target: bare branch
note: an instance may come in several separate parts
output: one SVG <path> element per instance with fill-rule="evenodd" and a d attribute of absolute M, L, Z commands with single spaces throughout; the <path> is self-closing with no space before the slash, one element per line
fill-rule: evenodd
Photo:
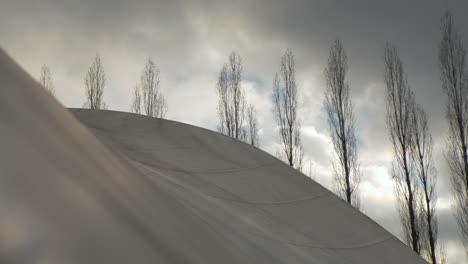
<path fill-rule="evenodd" d="M 406 74 L 404 72 L 402 63 L 395 47 L 387 43 L 385 49 L 384 62 L 385 60 L 385 81 L 387 89 L 387 123 L 389 130 L 394 152 L 393 178 L 395 182 L 396 190 L 396 195 L 400 205 L 400 215 L 407 242 L 415 252 L 420 253 L 421 249 L 421 232 L 422 228 L 418 211 L 419 207 L 418 199 L 419 193 L 416 176 L 413 170 L 412 155 L 411 157 L 414 144 L 412 121 L 412 116 L 415 103 L 413 93 L 408 86 Z"/>
<path fill-rule="evenodd" d="M 160 81 L 159 77 L 160 73 L 159 69 L 153 61 L 149 58 L 142 73 L 141 78 L 142 95 L 143 103 L 143 110 L 145 115 L 153 117 L 164 118 L 167 112 L 167 105 L 165 97 L 162 94 L 159 87 Z"/>
<path fill-rule="evenodd" d="M 422 197 L 420 212 L 423 219 L 425 232 L 422 237 L 423 241 L 422 245 L 421 252 L 430 263 L 434 264 L 438 263 L 437 250 L 437 245 L 438 229 L 436 213 L 436 192 L 437 172 L 434 166 L 432 155 L 433 151 L 433 144 L 432 137 L 429 131 L 426 114 L 424 110 L 417 104 L 413 109 L 412 117 L 413 135 L 414 148 L 412 153 L 412 157 L 415 167 L 415 171 L 422 186 Z"/>
<path fill-rule="evenodd" d="M 246 140 L 247 135 L 245 125 L 244 123 L 246 118 L 246 103 L 245 94 L 242 85 L 242 59 L 237 53 L 232 52 L 229 58 L 229 63 L 224 65 L 223 66 L 219 75 L 217 86 L 218 100 L 218 106 L 219 122 L 218 131 L 235 139 Z"/>
<path fill-rule="evenodd" d="M 360 178 L 359 166 L 357 158 L 357 152 L 355 132 L 355 124 L 353 106 L 350 97 L 350 91 L 349 86 L 346 81 L 346 74 L 348 69 L 347 62 L 347 56 L 340 41 L 336 40 L 330 49 L 330 53 L 328 61 L 328 65 L 324 72 L 326 82 L 325 101 L 325 109 L 327 113 L 329 129 L 336 158 L 334 163 L 335 173 L 335 183 L 338 194 L 350 204 L 359 209 L 360 204 L 359 200 L 358 189 Z"/>
<path fill-rule="evenodd" d="M 449 125 L 449 134 L 446 154 L 446 158 L 450 169 L 455 201 L 457 205 L 456 217 L 461 230 L 466 252 L 468 253 L 468 152 L 467 148 L 468 140 L 468 75 L 466 71 L 465 52 L 461 39 L 455 27 L 451 13 L 447 10 L 441 19 L 441 28 L 442 38 L 439 47 L 439 63 L 441 74 L 442 87 L 447 96 L 447 111 L 446 115 Z"/>
<path fill-rule="evenodd" d="M 132 104 L 131 108 L 131 112 L 138 114 L 142 113 L 141 112 L 141 97 L 139 89 L 140 88 L 136 85 L 134 88 L 134 92 Z"/>
<path fill-rule="evenodd" d="M 273 85 L 273 91 L 272 100 L 274 108 L 273 110 L 279 129 L 282 148 L 282 154 L 289 165 L 299 170 L 302 170 L 303 150 L 301 140 L 301 135 L 300 131 L 301 125 L 297 115 L 298 99 L 298 94 L 296 84 L 296 77 L 294 56 L 291 50 L 287 49 L 281 59 L 280 74 L 276 74 Z"/>
<path fill-rule="evenodd" d="M 88 72 L 85 78 L 86 97 L 86 101 L 85 106 L 91 109 L 102 109 L 106 107 L 103 101 L 103 96 L 106 79 L 105 75 L 100 56 L 97 54 L 94 61 L 88 70 Z"/>
<path fill-rule="evenodd" d="M 55 91 L 50 70 L 48 66 L 44 64 L 41 68 L 41 72 L 39 80 L 40 84 L 43 86 L 46 91 L 52 95 L 55 95 Z"/>
<path fill-rule="evenodd" d="M 254 105 L 250 104 L 247 109 L 247 114 L 248 134 L 248 143 L 252 145 L 252 146 L 259 147 L 260 141 L 259 143 L 259 138 L 258 129 L 259 131 L 258 125 L 257 114 Z"/>

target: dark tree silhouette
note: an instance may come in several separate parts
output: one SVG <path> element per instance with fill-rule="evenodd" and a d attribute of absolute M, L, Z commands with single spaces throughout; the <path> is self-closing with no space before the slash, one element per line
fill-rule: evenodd
<path fill-rule="evenodd" d="M 159 76 L 160 72 L 159 69 L 153 61 L 149 58 L 142 73 L 141 78 L 142 99 L 144 114 L 153 117 L 164 118 L 167 112 L 167 105 L 166 100 L 162 94 L 159 87 L 160 81 Z"/>
<path fill-rule="evenodd" d="M 389 129 L 391 141 L 393 145 L 394 155 L 393 178 L 396 184 L 396 194 L 400 207 L 400 215 L 407 242 L 415 252 L 420 253 L 421 247 L 421 219 L 418 213 L 419 207 L 418 200 L 417 179 L 415 174 L 412 169 L 412 155 L 411 151 L 413 150 L 412 115 L 414 107 L 414 96 L 408 85 L 406 75 L 403 69 L 403 66 L 395 47 L 387 43 L 385 49 L 384 57 L 385 65 L 385 81 L 387 89 L 387 124 Z"/>
<path fill-rule="evenodd" d="M 131 112 L 133 113 L 140 114 L 141 112 L 141 97 L 139 89 L 140 88 L 136 85 L 135 84 L 134 90 L 133 99 L 131 107 Z"/>
<path fill-rule="evenodd" d="M 422 244 L 421 253 L 427 256 L 428 260 L 433 264 L 438 264 L 437 251 L 437 242 L 438 228 L 435 208 L 436 204 L 436 192 L 437 172 L 434 166 L 432 155 L 433 151 L 433 144 L 432 137 L 429 131 L 426 115 L 424 110 L 417 104 L 413 109 L 412 119 L 413 131 L 412 130 L 414 146 L 413 157 L 416 173 L 422 186 L 423 198 L 423 203 L 421 215 L 424 217 L 425 224 L 424 225 L 425 230 L 424 243 Z"/>
<path fill-rule="evenodd" d="M 259 130 L 258 126 L 258 122 L 257 115 L 254 105 L 250 104 L 247 109 L 247 123 L 248 127 L 247 128 L 248 139 L 248 143 L 252 145 L 252 146 L 259 147 L 260 142 L 259 141 L 259 137 L 258 130 Z"/>
<path fill-rule="evenodd" d="M 336 190 L 339 195 L 350 204 L 359 209 L 360 204 L 358 190 L 360 179 L 359 165 L 357 158 L 357 152 L 355 132 L 355 124 L 353 106 L 350 97 L 350 89 L 346 80 L 346 76 L 348 68 L 346 54 L 340 41 L 336 40 L 331 47 L 328 61 L 328 65 L 324 72 L 326 84 L 325 97 L 325 109 L 327 113 L 329 129 L 336 158 L 334 164 Z"/>
<path fill-rule="evenodd" d="M 460 228 L 462 232 L 462 238 L 468 254 L 468 152 L 467 148 L 468 140 L 468 75 L 466 71 L 465 52 L 460 36 L 455 28 L 452 16 L 447 10 L 441 19 L 441 28 L 442 38 L 439 47 L 439 63 L 441 74 L 442 87 L 447 96 L 447 110 L 446 115 L 449 125 L 449 133 L 446 157 L 450 170 L 452 183 L 456 205 L 456 217 Z"/>
<path fill-rule="evenodd" d="M 103 96 L 106 80 L 105 75 L 100 56 L 96 54 L 94 61 L 88 70 L 87 74 L 85 78 L 85 82 L 86 100 L 85 107 L 89 107 L 91 109 L 101 109 L 106 107 L 103 101 Z"/>
<path fill-rule="evenodd" d="M 52 95 L 55 95 L 55 91 L 53 83 L 52 76 L 50 70 L 48 66 L 44 64 L 41 68 L 41 72 L 39 80 L 40 84 L 44 87 L 44 89 Z"/>
<path fill-rule="evenodd" d="M 233 51 L 229 57 L 229 63 L 224 64 L 220 72 L 217 85 L 219 122 L 218 131 L 233 138 L 243 140 L 247 139 L 244 124 L 246 117 L 246 103 L 245 94 L 242 85 L 242 58 L 236 53 Z"/>
<path fill-rule="evenodd" d="M 281 140 L 282 151 L 280 153 L 281 157 L 286 160 L 289 165 L 299 170 L 302 170 L 303 150 L 301 140 L 301 134 L 300 130 L 301 126 L 300 121 L 297 115 L 298 101 L 298 93 L 296 85 L 296 76 L 294 56 L 291 50 L 287 49 L 281 59 L 280 74 L 277 73 L 274 80 L 272 100 L 273 104 L 273 111 L 279 128 L 279 132 Z"/>

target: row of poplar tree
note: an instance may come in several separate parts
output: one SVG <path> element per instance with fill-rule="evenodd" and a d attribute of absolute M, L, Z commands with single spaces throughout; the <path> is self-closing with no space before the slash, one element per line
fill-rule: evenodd
<path fill-rule="evenodd" d="M 167 102 L 160 90 L 159 81 L 159 77 L 160 73 L 159 69 L 152 59 L 149 58 L 141 74 L 140 86 L 138 85 L 134 86 L 133 99 L 131 107 L 131 111 L 138 114 L 143 114 L 154 117 L 164 118 L 167 112 Z M 85 89 L 85 96 L 86 100 L 82 107 L 93 109 L 105 109 L 106 107 L 103 97 L 106 84 L 106 77 L 100 56 L 96 55 L 95 59 L 89 68 L 84 79 Z M 42 65 L 39 81 L 40 83 L 50 94 L 54 95 L 55 91 L 50 70 L 46 65 Z"/>
<path fill-rule="evenodd" d="M 392 175 L 395 185 L 395 195 L 399 204 L 400 219 L 403 227 L 405 243 L 432 264 L 445 263 L 444 249 L 438 242 L 438 224 L 436 214 L 436 195 L 437 173 L 433 159 L 433 141 L 424 109 L 417 103 L 396 47 L 387 41 L 384 50 L 384 82 L 386 86 L 387 111 L 386 116 L 387 125 L 394 152 Z M 463 242 L 467 251 L 468 241 L 468 73 L 465 60 L 465 51 L 459 34 L 454 25 L 452 15 L 447 10 L 442 17 L 440 27 L 442 37 L 439 46 L 439 65 L 443 90 L 447 96 L 447 111 L 446 116 L 449 126 L 448 143 L 446 147 L 446 160 L 450 169 L 455 204 L 455 215 L 462 233 Z M 334 191 L 355 208 L 360 208 L 359 187 L 361 175 L 357 152 L 354 110 L 350 95 L 350 88 L 346 78 L 348 67 L 347 56 L 340 40 L 336 40 L 331 46 L 327 65 L 324 71 L 324 78 L 326 83 L 324 107 L 328 120 L 328 127 L 334 152 Z M 301 140 L 301 124 L 298 115 L 298 88 L 296 82 L 295 59 L 292 51 L 288 48 L 281 58 L 279 72 L 274 76 L 271 100 L 281 142 L 279 157 L 293 167 L 302 171 L 304 154 Z M 241 84 L 242 65 L 240 56 L 233 51 L 220 73 L 217 86 L 218 96 L 219 132 L 247 142 L 258 147 L 259 141 L 258 127 L 256 113 L 253 105 L 248 105 Z"/>
<path fill-rule="evenodd" d="M 436 194 L 437 172 L 433 160 L 433 143 L 425 111 L 416 101 L 414 94 L 409 85 L 402 61 L 395 46 L 387 42 L 384 51 L 384 80 L 386 87 L 387 109 L 386 120 L 394 152 L 394 159 L 392 173 L 405 242 L 416 252 L 424 257 L 432 264 L 444 263 L 443 247 L 438 243 L 438 226 L 436 214 Z M 439 46 L 439 65 L 441 74 L 442 88 L 447 96 L 447 118 L 449 129 L 446 158 L 450 171 L 456 210 L 455 214 L 462 232 L 462 237 L 465 247 L 468 245 L 468 73 L 466 68 L 465 53 L 460 36 L 454 25 L 452 15 L 447 10 L 441 19 L 441 40 Z M 334 185 L 336 193 L 354 207 L 360 209 L 359 186 L 361 175 L 357 152 L 354 110 L 350 95 L 350 88 L 346 78 L 348 67 L 347 56 L 340 40 L 336 40 L 331 46 L 327 65 L 324 71 L 324 78 L 326 83 L 324 107 L 328 118 L 328 127 L 334 152 Z M 222 66 L 217 83 L 218 103 L 217 107 L 219 119 L 218 131 L 229 136 L 246 142 L 256 147 L 260 146 L 259 127 L 256 110 L 253 104 L 248 104 L 242 84 L 242 60 L 239 54 L 232 52 L 227 62 Z M 301 123 L 298 114 L 298 88 L 296 82 L 295 57 L 291 50 L 287 49 L 281 58 L 279 70 L 274 77 L 271 98 L 274 116 L 278 126 L 281 145 L 277 155 L 295 169 L 302 170 L 304 153 L 301 141 Z M 149 58 L 141 74 L 141 84 L 135 86 L 131 108 L 132 112 L 160 118 L 164 118 L 167 112 L 167 103 L 159 88 L 159 67 Z M 93 109 L 105 109 L 103 95 L 106 79 L 100 56 L 97 54 L 85 77 L 86 107 Z M 54 93 L 50 70 L 44 65 L 41 70 L 40 82 L 50 93 Z"/>

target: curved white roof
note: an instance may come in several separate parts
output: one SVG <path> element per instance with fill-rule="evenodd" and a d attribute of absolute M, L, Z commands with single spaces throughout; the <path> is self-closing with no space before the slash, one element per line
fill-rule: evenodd
<path fill-rule="evenodd" d="M 342 264 L 346 263 L 375 264 L 425 263 L 422 259 L 387 231 L 314 181 L 264 152 L 215 132 L 180 123 L 119 112 L 72 109 L 71 113 L 59 104 L 2 52 L 0 52 L 0 191 L 0 263 L 182 263 L 226 263 L 301 263 Z"/>

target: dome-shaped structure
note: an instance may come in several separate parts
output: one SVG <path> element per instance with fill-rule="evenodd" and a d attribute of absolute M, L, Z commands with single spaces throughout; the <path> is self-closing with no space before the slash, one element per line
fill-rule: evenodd
<path fill-rule="evenodd" d="M 47 94 L 4 53 L 0 52 L 0 201 L 0 263 L 181 263 L 217 264 L 242 263 L 317 263 L 326 264 L 425 263 L 422 259 L 387 231 L 314 181 L 262 151 L 212 131 L 180 123 L 120 112 L 71 109 L 72 114 Z"/>

